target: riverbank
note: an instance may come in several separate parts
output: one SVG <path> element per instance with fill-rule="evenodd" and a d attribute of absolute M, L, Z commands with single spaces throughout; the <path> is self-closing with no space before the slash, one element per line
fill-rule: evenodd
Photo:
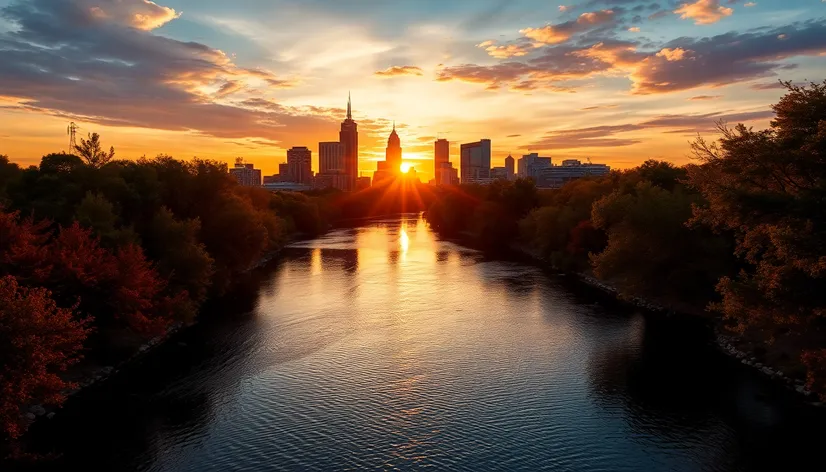
<path fill-rule="evenodd" d="M 120 353 L 109 357 L 117 360 L 103 363 L 87 357 L 65 373 L 64 379 L 74 384 L 74 387 L 63 392 L 67 401 L 76 396 L 90 389 L 98 387 L 119 373 L 128 368 L 167 342 L 178 333 L 197 324 L 198 317 L 190 322 L 177 322 L 168 327 L 163 333 L 148 339 L 140 339 L 133 335 L 129 336 L 124 333 L 121 337 L 125 345 L 121 345 L 118 349 Z M 45 406 L 41 404 L 33 404 L 25 408 L 22 415 L 27 424 L 27 428 L 31 428 L 38 421 L 53 419 L 58 413 L 62 406 Z M 277 258 L 286 246 L 295 242 L 311 238 L 310 236 L 302 235 L 293 238 L 283 247 L 268 253 L 239 275 L 247 275 L 267 265 Z M 21 439 L 25 441 L 25 434 Z"/>
<path fill-rule="evenodd" d="M 712 341 L 717 348 L 731 359 L 745 366 L 758 375 L 765 376 L 778 385 L 799 396 L 801 400 L 813 406 L 820 407 L 825 406 L 819 395 L 806 387 L 805 374 L 794 375 L 790 370 L 795 370 L 793 361 L 782 353 L 773 353 L 757 344 L 756 340 L 734 335 L 726 329 L 721 320 L 708 316 L 707 312 L 680 306 L 681 307 L 670 306 L 642 297 L 631 297 L 623 296 L 618 288 L 610 283 L 599 279 L 588 273 L 559 271 L 565 275 L 576 278 L 579 282 L 602 291 L 617 301 L 660 316 L 678 316 L 696 318 L 709 322 L 714 335 Z M 542 268 L 548 268 L 551 263 L 522 245 L 511 244 L 505 252 Z M 474 234 L 465 230 L 455 241 L 478 250 L 484 250 L 476 244 Z M 783 367 L 766 359 L 770 353 L 776 358 L 787 357 L 786 364 L 793 367 Z M 805 372 L 800 364 L 798 371 Z"/>

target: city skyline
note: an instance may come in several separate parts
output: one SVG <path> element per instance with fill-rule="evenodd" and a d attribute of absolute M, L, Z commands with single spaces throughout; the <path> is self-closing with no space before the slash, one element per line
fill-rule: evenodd
<path fill-rule="evenodd" d="M 36 164 L 42 154 L 68 148 L 64 129 L 71 120 L 79 124 L 81 135 L 98 131 L 123 159 L 164 153 L 187 159 L 196 156 L 232 163 L 238 155 L 272 175 L 291 147 L 305 145 L 318 156 L 318 142 L 333 140 L 345 112 L 342 97 L 352 88 L 354 121 L 360 125 L 358 172 L 371 174 L 383 157 L 393 118 L 405 149 L 404 159 L 428 180 L 434 176 L 432 147 L 437 138 L 449 138 L 451 162 L 458 165 L 459 145 L 486 137 L 492 139 L 492 166 L 502 166 L 506 156 L 537 152 L 557 160 L 592 158 L 616 168 L 632 167 L 651 157 L 682 164 L 688 161 L 688 141 L 698 133 L 712 137 L 715 120 L 766 127 L 772 115 L 769 107 L 783 92 L 776 80 L 817 80 L 826 68 L 826 3 L 817 1 L 755 2 L 705 0 L 678 2 L 595 0 L 568 6 L 544 2 L 458 1 L 454 2 L 404 1 L 389 5 L 371 1 L 348 6 L 321 0 L 303 2 L 250 0 L 231 5 L 219 1 L 167 0 L 64 0 L 0 0 L 0 58 L 7 66 L 0 74 L 0 113 L 2 152 L 25 164 Z"/>

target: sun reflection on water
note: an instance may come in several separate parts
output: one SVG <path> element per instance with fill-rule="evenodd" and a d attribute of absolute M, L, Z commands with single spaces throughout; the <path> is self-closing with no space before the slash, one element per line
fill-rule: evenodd
<path fill-rule="evenodd" d="M 401 248 L 402 253 L 407 253 L 409 248 L 409 237 L 406 230 L 406 222 L 402 224 L 400 231 L 400 237 L 399 241 Z"/>

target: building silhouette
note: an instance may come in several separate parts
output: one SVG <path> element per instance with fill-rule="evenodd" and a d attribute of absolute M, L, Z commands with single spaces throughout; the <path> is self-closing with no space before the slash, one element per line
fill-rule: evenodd
<path fill-rule="evenodd" d="M 290 181 L 304 185 L 311 185 L 313 177 L 312 168 L 312 151 L 306 147 L 293 147 L 287 151 L 287 164 Z"/>
<path fill-rule="evenodd" d="M 515 159 L 509 154 L 505 160 L 505 166 L 507 174 L 507 180 L 515 180 Z"/>
<path fill-rule="evenodd" d="M 552 165 L 552 161 L 551 157 L 540 157 L 537 152 L 525 155 L 519 159 L 517 172 L 519 178 L 532 178 L 536 181 L 542 169 L 549 169 Z"/>
<path fill-rule="evenodd" d="M 344 173 L 345 169 L 345 153 L 344 146 L 339 142 L 319 142 L 319 174 Z"/>
<path fill-rule="evenodd" d="M 477 142 L 462 144 L 460 147 L 460 175 L 462 183 L 488 183 L 491 179 L 491 143 L 490 139 L 483 139 Z"/>
<path fill-rule="evenodd" d="M 257 187 L 261 186 L 262 180 L 262 174 L 260 169 L 255 169 L 253 164 L 244 163 L 242 158 L 237 158 L 234 167 L 229 169 L 229 173 L 235 178 L 240 185 Z"/>
<path fill-rule="evenodd" d="M 347 115 L 345 120 L 341 123 L 340 138 L 340 142 L 344 149 L 344 172 L 347 177 L 347 186 L 346 190 L 355 190 L 358 177 L 358 137 L 357 124 L 352 118 L 352 113 L 351 100 L 348 93 Z"/>
<path fill-rule="evenodd" d="M 318 189 L 333 188 L 341 190 L 347 190 L 349 178 L 345 172 L 344 153 L 344 146 L 339 142 L 319 142 L 319 172 L 316 177 L 314 183 L 314 187 Z"/>
<path fill-rule="evenodd" d="M 394 122 L 393 128 L 389 137 L 386 149 L 386 157 L 384 161 L 377 162 L 377 167 L 373 177 L 373 184 L 392 178 L 397 177 L 401 174 L 402 150 L 400 143 L 400 139 L 396 131 Z"/>
<path fill-rule="evenodd" d="M 491 180 L 508 180 L 508 173 L 506 167 L 495 167 L 491 169 Z"/>
<path fill-rule="evenodd" d="M 434 183 L 438 185 L 456 185 L 459 183 L 458 170 L 453 167 L 449 159 L 449 150 L 450 148 L 449 141 L 445 139 L 437 139 L 434 144 Z"/>
<path fill-rule="evenodd" d="M 588 176 L 602 176 L 607 175 L 610 171 L 610 167 L 605 164 L 594 164 L 589 161 L 586 165 L 577 160 L 569 159 L 562 161 L 562 165 L 552 166 L 538 170 L 535 176 L 537 187 L 542 188 L 559 188 L 569 181 Z"/>
<path fill-rule="evenodd" d="M 402 149 L 400 143 L 400 139 L 396 131 L 394 121 L 392 131 L 388 139 L 388 143 L 386 149 L 386 157 L 387 165 L 391 173 L 401 172 L 402 154 Z"/>
<path fill-rule="evenodd" d="M 450 164 L 449 157 L 449 141 L 446 139 L 436 139 L 434 146 L 434 168 L 438 169 L 442 164 Z"/>

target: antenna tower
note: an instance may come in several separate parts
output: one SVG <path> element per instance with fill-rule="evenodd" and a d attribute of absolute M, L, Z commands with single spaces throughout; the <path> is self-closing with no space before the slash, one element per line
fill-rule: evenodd
<path fill-rule="evenodd" d="M 74 122 L 70 122 L 67 128 L 67 134 L 69 137 L 69 152 L 73 152 L 77 144 L 76 139 L 76 133 L 79 128 Z"/>

